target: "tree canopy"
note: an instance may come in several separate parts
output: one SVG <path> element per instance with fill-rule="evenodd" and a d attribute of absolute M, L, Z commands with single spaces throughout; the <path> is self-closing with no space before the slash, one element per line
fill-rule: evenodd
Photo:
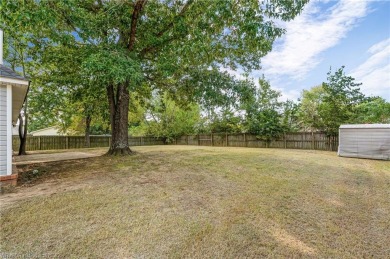
<path fill-rule="evenodd" d="M 380 97 L 366 97 L 360 90 L 361 83 L 356 83 L 354 78 L 345 74 L 344 69 L 344 65 L 333 73 L 330 69 L 328 73 L 327 81 L 321 85 L 302 92 L 302 97 L 298 114 L 304 130 L 323 131 L 330 135 L 337 135 L 340 124 L 357 123 L 385 123 L 390 121 L 390 104 Z"/>
<path fill-rule="evenodd" d="M 364 95 L 360 91 L 359 87 L 362 83 L 356 83 L 353 77 L 345 75 L 344 66 L 343 66 L 332 74 L 331 69 L 328 73 L 327 81 L 322 84 L 325 94 L 319 108 L 319 113 L 323 124 L 324 130 L 330 134 L 334 135 L 338 133 L 339 126 L 343 123 L 347 122 L 352 115 L 353 107 L 364 99 Z"/>
<path fill-rule="evenodd" d="M 282 108 L 282 104 L 279 100 L 281 93 L 271 88 L 270 83 L 264 78 L 259 79 L 259 87 L 252 99 L 245 104 L 246 120 L 248 131 L 250 133 L 256 134 L 260 138 L 269 141 L 281 135 L 284 130 L 282 122 L 282 116 L 281 112 Z"/>
<path fill-rule="evenodd" d="M 110 154 L 129 153 L 127 134 L 130 94 L 136 93 L 140 94 L 149 93 L 155 90 L 165 91 L 179 98 L 192 96 L 195 86 L 179 83 L 201 71 L 206 73 L 210 69 L 216 73 L 221 66 L 234 69 L 239 66 L 247 71 L 260 67 L 260 59 L 271 50 L 273 41 L 285 32 L 273 21 L 277 19 L 287 21 L 299 14 L 308 0 L 287 1 L 283 0 L 263 1 L 253 0 L 249 1 L 225 0 L 204 1 L 184 0 L 149 1 L 143 0 L 104 1 L 86 0 L 52 1 L 47 0 L 39 1 L 4 0 L 0 10 L 1 26 L 6 32 L 22 27 L 28 36 L 28 44 L 34 47 L 37 58 L 46 69 L 49 64 L 55 64 L 55 70 L 51 70 L 51 77 L 59 76 L 71 83 L 73 78 L 91 80 L 96 87 L 106 88 L 109 106 L 112 137 Z M 61 67 L 62 63 L 73 65 Z"/>

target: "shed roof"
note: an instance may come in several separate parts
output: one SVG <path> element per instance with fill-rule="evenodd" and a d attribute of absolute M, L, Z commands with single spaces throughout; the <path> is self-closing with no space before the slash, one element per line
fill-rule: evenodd
<path fill-rule="evenodd" d="M 340 129 L 350 129 L 367 128 L 390 128 L 390 124 L 345 124 L 340 126 Z"/>
<path fill-rule="evenodd" d="M 11 69 L 5 66 L 0 64 L 0 77 L 3 77 L 7 78 L 23 80 L 28 81 L 28 79 L 27 79 L 22 76 L 21 76 Z"/>

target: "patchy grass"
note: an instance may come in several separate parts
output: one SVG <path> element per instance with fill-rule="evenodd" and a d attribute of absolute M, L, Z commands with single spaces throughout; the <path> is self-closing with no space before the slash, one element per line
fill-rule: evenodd
<path fill-rule="evenodd" d="M 390 163 L 385 161 L 341 158 L 334 153 L 314 151 L 236 148 L 217 148 L 177 146 L 134 147 L 138 154 L 128 157 L 96 157 L 88 159 L 47 163 L 26 167 L 26 171 L 38 170 L 35 177 L 23 175 L 24 183 L 13 193 L 1 196 L 1 220 L 0 255 L 58 258 L 74 257 L 129 258 L 179 258 L 183 257 L 200 258 L 286 257 L 339 258 L 388 258 L 390 254 Z"/>

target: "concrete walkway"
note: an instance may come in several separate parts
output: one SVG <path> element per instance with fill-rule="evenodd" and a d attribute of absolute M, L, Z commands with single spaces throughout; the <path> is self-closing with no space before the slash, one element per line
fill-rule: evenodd
<path fill-rule="evenodd" d="M 49 152 L 41 151 L 40 153 L 34 152 L 28 152 L 28 155 L 22 156 L 14 156 L 14 163 L 12 164 L 19 165 L 23 165 L 41 163 L 57 161 L 70 160 L 88 158 L 100 156 L 107 152 L 107 148 L 103 148 L 101 149 L 85 149 L 73 150 L 59 151 L 55 153 L 53 151 Z"/>

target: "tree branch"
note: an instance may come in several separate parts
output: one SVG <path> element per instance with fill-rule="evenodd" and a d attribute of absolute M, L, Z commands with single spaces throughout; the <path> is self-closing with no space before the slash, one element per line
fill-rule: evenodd
<path fill-rule="evenodd" d="M 65 24 L 69 26 L 83 39 L 81 31 L 77 29 L 73 22 L 62 9 L 57 9 L 64 20 Z M 89 39 L 86 40 L 92 45 L 96 45 Z M 56 7 L 53 4 L 49 3 L 53 9 L 54 8 Z"/>
<path fill-rule="evenodd" d="M 168 24 L 167 27 L 166 27 L 159 32 L 157 33 L 157 37 L 160 37 L 174 25 L 174 21 L 178 18 L 184 16 L 184 15 L 188 8 L 193 2 L 193 0 L 188 0 L 186 4 L 183 7 L 180 12 L 173 20 L 173 21 Z"/>
<path fill-rule="evenodd" d="M 132 16 L 131 23 L 130 34 L 129 41 L 127 47 L 130 51 L 133 49 L 135 43 L 136 35 L 136 29 L 139 16 L 139 15 L 147 1 L 148 0 L 138 0 L 135 4 Z"/>
<path fill-rule="evenodd" d="M 172 22 L 171 22 L 164 28 L 156 34 L 157 38 L 159 38 L 163 36 L 168 30 L 174 26 L 174 21 L 175 21 L 180 17 L 184 16 L 185 12 L 187 11 L 189 7 L 194 1 L 192 0 L 188 0 L 179 13 L 173 20 Z M 152 51 L 156 50 L 162 45 L 170 42 L 174 40 L 180 38 L 176 36 L 173 37 L 168 39 L 161 42 L 160 43 L 151 45 L 146 47 L 141 50 L 141 56 L 143 56 L 148 53 Z"/>
<path fill-rule="evenodd" d="M 140 52 L 142 57 L 150 52 L 158 50 L 158 49 L 166 44 L 178 39 L 180 39 L 180 37 L 176 35 L 177 36 L 172 37 L 160 42 L 160 43 L 152 45 L 141 50 L 141 52 Z"/>

